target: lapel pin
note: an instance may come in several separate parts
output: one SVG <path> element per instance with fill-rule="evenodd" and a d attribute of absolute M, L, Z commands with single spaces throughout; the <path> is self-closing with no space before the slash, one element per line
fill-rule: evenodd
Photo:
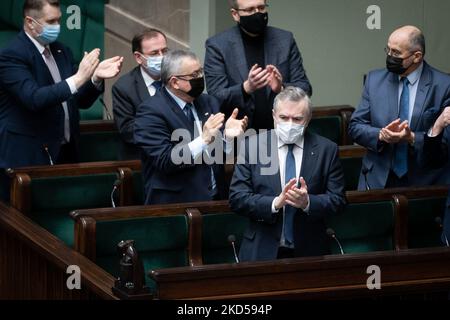
<path fill-rule="evenodd" d="M 59 53 L 63 52 L 61 50 L 57 50 L 58 54 Z"/>
<path fill-rule="evenodd" d="M 311 152 L 311 156 L 314 156 L 315 155 L 314 152 Z"/>
<path fill-rule="evenodd" d="M 206 116 L 207 116 L 210 114 L 208 113 L 203 114 Z"/>

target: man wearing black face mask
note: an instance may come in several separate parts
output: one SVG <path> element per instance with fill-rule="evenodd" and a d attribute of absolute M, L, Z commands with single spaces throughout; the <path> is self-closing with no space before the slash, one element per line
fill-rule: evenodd
<path fill-rule="evenodd" d="M 359 106 L 353 115 L 349 127 L 349 133 L 355 142 L 367 148 L 368 152 L 363 161 L 363 168 L 359 182 L 359 189 L 364 190 L 368 184 L 373 189 L 441 184 L 446 184 L 450 173 L 449 167 L 439 170 L 424 169 L 419 166 L 424 134 L 432 125 L 438 116 L 441 108 L 450 105 L 450 77 L 428 65 L 424 60 L 425 50 L 425 39 L 422 31 L 413 26 L 405 26 L 393 32 L 388 41 L 386 49 L 386 69 L 370 72 L 367 77 L 361 102 Z"/>
<path fill-rule="evenodd" d="M 311 97 L 312 89 L 303 67 L 302 58 L 292 33 L 272 27 L 268 27 L 268 4 L 263 0 L 231 0 L 230 4 L 232 17 L 238 25 L 207 40 L 206 44 L 205 71 L 207 89 L 210 94 L 227 101 L 227 106 L 238 106 L 240 113 L 248 116 L 250 120 L 250 126 L 255 129 L 273 129 L 272 110 L 274 98 L 284 87 L 291 86 L 300 87 Z M 232 109 L 226 109 L 222 111 L 227 115 L 231 114 Z"/>
<path fill-rule="evenodd" d="M 214 143 L 224 143 L 217 137 L 225 123 L 225 138 L 231 140 L 243 133 L 247 126 L 247 117 L 237 120 L 238 110 L 234 111 L 231 117 L 225 122 L 225 115 L 219 112 L 221 106 L 219 100 L 214 97 L 204 94 L 204 80 L 201 65 L 195 54 L 181 50 L 176 50 L 166 54 L 163 59 L 161 69 L 161 80 L 164 87 L 142 103 L 137 110 L 134 127 L 134 137 L 137 144 L 142 149 L 143 174 L 145 185 L 145 204 L 155 204 L 206 201 L 224 199 L 227 195 L 223 172 L 223 166 L 219 164 L 212 164 L 211 158 L 217 159 L 209 147 Z"/>

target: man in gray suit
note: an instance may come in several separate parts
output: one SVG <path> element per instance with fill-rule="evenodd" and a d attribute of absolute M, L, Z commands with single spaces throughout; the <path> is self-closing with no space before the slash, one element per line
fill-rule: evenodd
<path fill-rule="evenodd" d="M 137 65 L 134 69 L 120 78 L 113 86 L 112 92 L 114 119 L 122 140 L 119 151 L 119 160 L 139 159 L 140 155 L 139 148 L 135 146 L 134 137 L 134 123 L 137 107 L 145 100 L 154 95 L 157 90 L 161 87 L 161 83 L 160 79 L 162 58 L 168 51 L 166 36 L 161 31 L 154 29 L 148 29 L 143 32 L 135 36 L 132 41 L 132 49 Z"/>
<path fill-rule="evenodd" d="M 386 69 L 373 71 L 368 74 L 365 84 L 361 102 L 352 117 L 349 127 L 349 133 L 355 142 L 367 148 L 368 152 L 364 159 L 360 177 L 358 189 L 362 190 L 370 188 L 375 189 L 427 185 L 445 183 L 450 170 L 429 170 L 421 168 L 418 163 L 423 146 L 424 134 L 431 127 L 438 116 L 441 108 L 450 105 L 450 76 L 443 73 L 431 67 L 424 61 L 425 51 L 425 39 L 423 33 L 418 28 L 411 26 L 405 26 L 393 32 L 388 41 L 386 49 Z"/>
<path fill-rule="evenodd" d="M 294 86 L 302 88 L 311 97 L 312 89 L 303 67 L 302 57 L 291 32 L 267 26 L 268 20 L 268 6 L 265 0 L 230 0 L 231 14 L 234 20 L 238 25 L 207 40 L 204 68 L 208 93 L 226 101 L 225 105 L 230 106 L 229 110 L 222 110 L 227 116 L 231 115 L 232 111 L 235 106 L 239 107 L 241 115 L 248 116 L 251 128 L 258 129 L 268 129 L 273 128 L 272 107 L 275 95 L 279 93 L 283 87 Z"/>

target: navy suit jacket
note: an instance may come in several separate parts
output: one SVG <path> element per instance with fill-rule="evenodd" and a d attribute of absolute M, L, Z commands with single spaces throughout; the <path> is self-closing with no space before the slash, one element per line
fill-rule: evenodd
<path fill-rule="evenodd" d="M 399 108 L 398 95 L 399 81 L 398 76 L 384 69 L 371 72 L 367 76 L 361 101 L 357 109 L 353 114 L 349 126 L 349 133 L 356 143 L 367 148 L 368 152 L 363 161 L 363 167 L 367 168 L 367 178 L 369 186 L 373 189 L 381 189 L 385 187 L 392 164 L 395 146 L 377 142 L 380 130 L 399 117 Z M 443 73 L 433 68 L 425 62 L 419 83 L 412 117 L 410 125 L 412 130 L 416 133 L 416 140 L 414 146 L 409 148 L 408 174 L 408 180 L 411 186 L 429 185 L 445 183 L 450 170 L 436 170 L 424 169 L 420 167 L 418 158 L 423 147 L 423 133 L 429 130 L 439 114 L 441 107 L 450 105 L 450 76 Z M 365 190 L 365 180 L 361 171 L 358 189 Z"/>
<path fill-rule="evenodd" d="M 444 132 L 440 135 L 436 137 L 431 138 L 425 135 L 424 142 L 423 160 L 422 165 L 423 164 L 427 167 L 435 168 L 444 166 L 449 163 L 450 149 L 450 127 L 447 127 Z M 443 229 L 443 233 L 447 238 L 450 242 L 450 189 L 449 191 L 449 195 L 447 199 L 445 215 L 443 223 L 444 225 Z M 446 244 L 444 236 L 443 238 L 443 243 Z M 450 184 L 448 180 L 446 184 Z"/>
<path fill-rule="evenodd" d="M 134 137 L 134 122 L 137 108 L 142 102 L 150 97 L 149 92 L 141 73 L 141 67 L 139 65 L 131 71 L 120 78 L 114 85 L 112 89 L 112 98 L 114 118 L 117 127 L 121 137 L 121 142 L 119 152 L 119 156 L 120 160 L 136 159 L 140 157 L 140 151 L 135 142 Z"/>
<path fill-rule="evenodd" d="M 206 42 L 206 51 L 204 67 L 205 72 L 206 84 L 208 93 L 213 95 L 226 102 L 227 109 L 221 111 L 228 116 L 232 113 L 232 109 L 237 106 L 240 110 L 240 116 L 248 115 L 251 127 L 255 107 L 253 94 L 250 99 L 245 100 L 242 90 L 242 84 L 247 80 L 249 72 L 252 66 L 248 66 L 243 41 L 238 25 L 228 30 L 210 38 Z M 267 65 L 271 64 L 277 67 L 283 77 L 284 86 L 294 86 L 302 88 L 310 95 L 312 94 L 312 89 L 303 67 L 303 60 L 292 33 L 272 27 L 267 27 L 264 39 L 265 63 Z M 275 95 L 268 87 L 267 89 L 267 95 L 272 106 Z"/>
<path fill-rule="evenodd" d="M 246 140 L 246 146 L 240 158 L 235 170 L 230 188 L 230 205 L 233 211 L 250 219 L 250 225 L 244 233 L 239 254 L 241 261 L 248 261 L 271 260 L 276 259 L 282 230 L 282 210 L 277 214 L 272 214 L 272 201 L 282 192 L 278 162 L 277 139 L 273 130 L 267 135 L 255 135 Z M 327 139 L 307 131 L 305 137 L 301 171 L 300 175 L 305 179 L 308 189 L 310 201 L 309 215 L 299 209 L 294 220 L 294 243 L 296 256 L 316 256 L 330 253 L 329 238 L 326 233 L 326 216 L 337 214 L 343 209 L 345 204 L 344 181 L 343 171 L 338 156 L 338 146 Z M 268 174 L 261 169 L 268 169 L 267 161 L 250 161 L 252 155 L 256 155 L 260 151 L 271 158 L 270 164 L 275 166 L 276 174 Z"/>
<path fill-rule="evenodd" d="M 143 102 L 138 108 L 135 120 L 135 141 L 142 151 L 142 166 L 145 194 L 145 204 L 179 203 L 185 202 L 208 201 L 212 200 L 211 166 L 204 161 L 200 164 L 194 164 L 187 144 L 194 139 L 194 123 L 190 123 L 181 108 L 170 95 L 164 87 L 153 96 Z M 205 123 L 209 115 L 219 112 L 220 104 L 216 98 L 203 94 L 194 101 L 200 122 Z M 212 165 L 220 197 L 224 198 L 226 194 L 223 171 L 223 165 Z M 189 140 L 180 137 L 171 142 L 172 133 L 178 129 L 185 129 L 189 134 Z M 178 164 L 173 161 L 172 154 L 183 156 L 191 159 L 190 163 L 184 163 Z M 184 153 L 187 148 L 188 154 Z"/>
<path fill-rule="evenodd" d="M 64 113 L 61 102 L 67 101 L 70 120 L 71 138 L 77 145 L 79 138 L 79 108 L 89 108 L 101 93 L 90 81 L 78 90 L 78 94 L 72 95 L 68 84 L 64 80 L 75 74 L 76 68 L 70 50 L 57 41 L 49 46 L 58 67 L 63 81 L 55 84 L 48 68 L 36 47 L 27 36 L 22 30 L 9 46 L 0 51 L 0 168 L 16 167 L 49 164 L 49 159 L 42 146 L 47 145 L 52 158 L 57 160 L 64 134 Z"/>

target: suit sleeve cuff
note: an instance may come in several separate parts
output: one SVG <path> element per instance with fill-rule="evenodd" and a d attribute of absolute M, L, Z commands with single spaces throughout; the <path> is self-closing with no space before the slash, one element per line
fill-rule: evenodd
<path fill-rule="evenodd" d="M 307 207 L 302 211 L 304 212 L 308 215 L 309 215 L 310 207 L 310 203 L 309 194 L 308 196 L 308 203 Z"/>
<path fill-rule="evenodd" d="M 96 82 L 94 81 L 94 77 L 91 77 L 91 81 L 95 88 L 99 91 L 103 91 L 104 87 L 104 81 L 100 81 Z"/>

